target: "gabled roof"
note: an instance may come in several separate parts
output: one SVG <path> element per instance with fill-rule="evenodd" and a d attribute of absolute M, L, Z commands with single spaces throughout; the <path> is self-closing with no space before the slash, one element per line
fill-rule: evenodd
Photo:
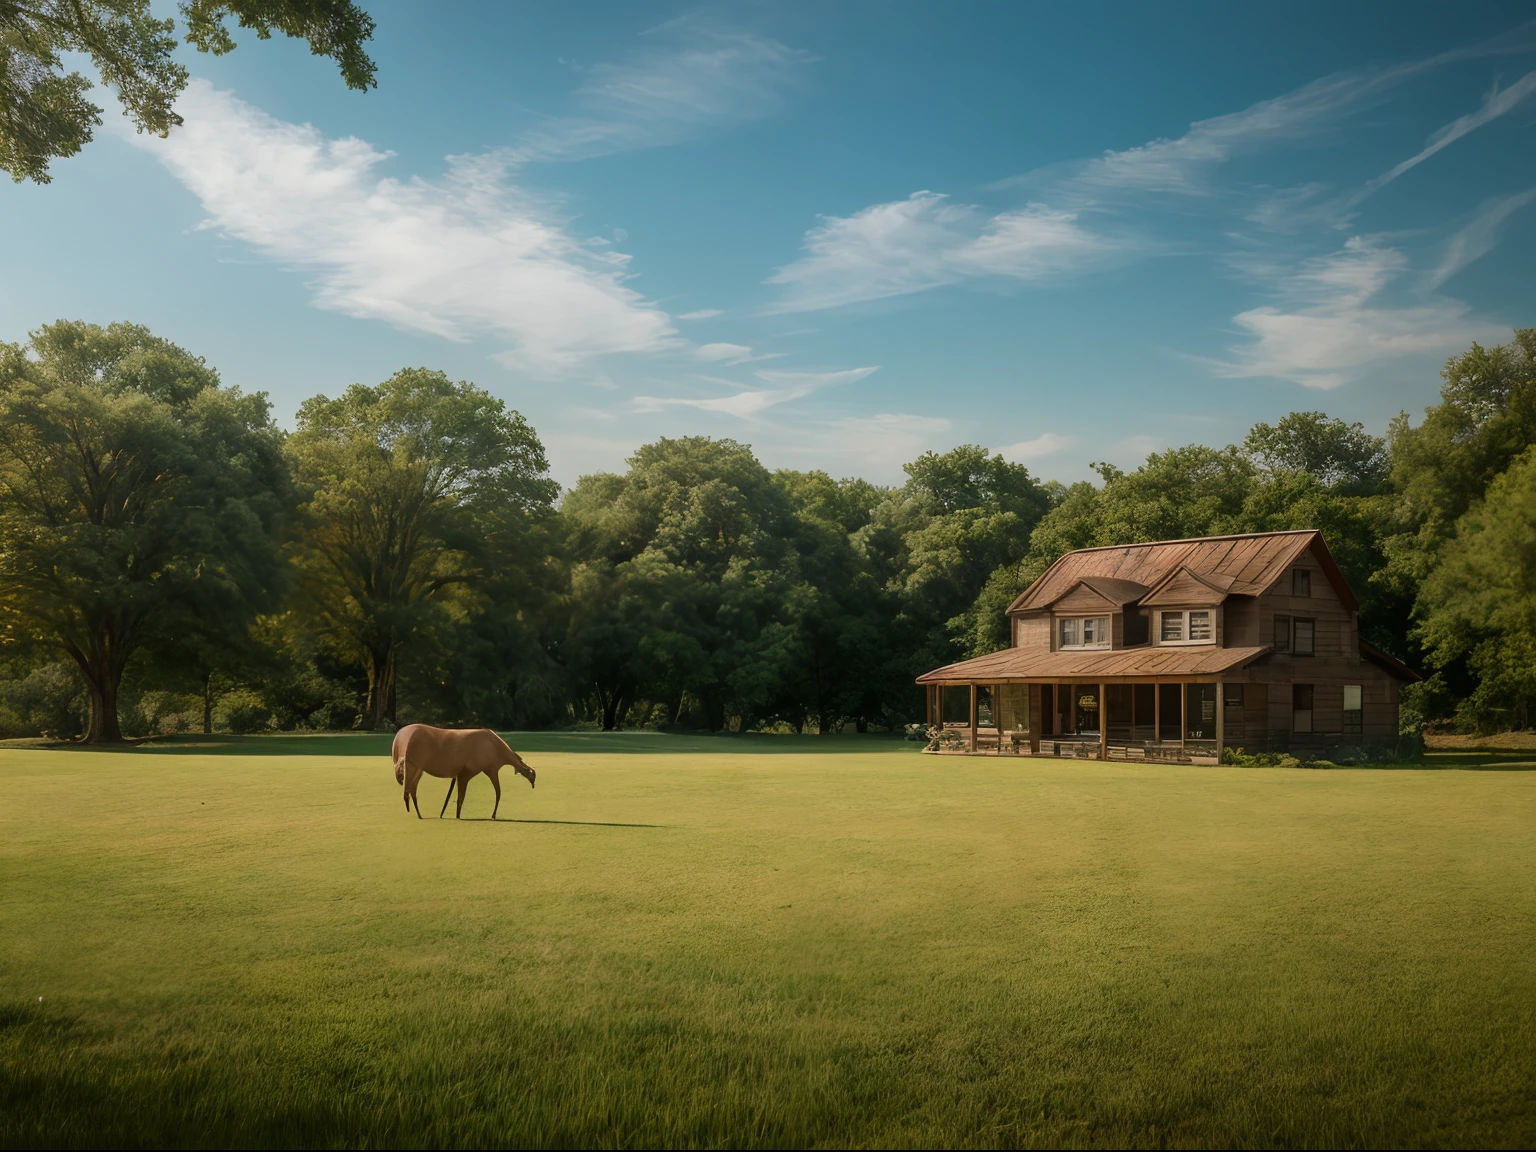
<path fill-rule="evenodd" d="M 1079 678 L 1092 681 L 1131 677 L 1170 677 L 1215 675 L 1248 664 L 1271 651 L 1270 646 L 1223 648 L 1212 646 L 1171 646 L 1124 649 L 1037 651 L 1013 647 L 936 669 L 916 678 L 919 684 L 1020 680 L 1069 681 Z"/>
<path fill-rule="evenodd" d="M 1134 581 L 1109 577 L 1087 576 L 1061 591 L 1050 603 L 1055 603 L 1063 599 L 1079 586 L 1086 586 L 1116 607 L 1121 607 L 1139 600 L 1148 590 L 1147 586 Z"/>
<path fill-rule="evenodd" d="M 1227 580 L 1226 594 L 1257 595 L 1265 591 L 1311 548 L 1338 597 L 1351 611 L 1359 606 L 1318 530 L 1301 530 L 1162 541 L 1082 549 L 1064 554 L 1009 606 L 1009 614 L 1044 609 L 1079 583 L 1089 579 L 1141 583 L 1150 589 L 1181 567 L 1213 587 Z"/>
<path fill-rule="evenodd" d="M 1139 603 L 1150 605 L 1183 603 L 1218 604 L 1230 594 L 1234 579 L 1231 575 L 1213 574 L 1205 575 L 1193 570 L 1189 566 L 1181 564 L 1172 569 L 1148 591 Z"/>

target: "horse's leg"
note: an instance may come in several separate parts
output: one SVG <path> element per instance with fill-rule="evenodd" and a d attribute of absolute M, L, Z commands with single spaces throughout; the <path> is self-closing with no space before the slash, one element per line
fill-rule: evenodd
<path fill-rule="evenodd" d="M 447 804 L 452 796 L 455 788 L 456 780 L 450 780 L 448 788 L 439 818 L 442 819 L 446 811 Z"/>
<path fill-rule="evenodd" d="M 499 783 L 499 769 L 494 768 L 487 771 L 487 775 L 493 786 L 495 793 L 495 804 L 493 807 L 492 819 L 495 821 L 501 797 L 501 789 Z"/>
<path fill-rule="evenodd" d="M 458 791 L 456 813 L 456 819 L 462 819 L 462 809 L 466 794 L 470 775 L 467 771 L 463 771 L 455 779 L 455 785 Z"/>

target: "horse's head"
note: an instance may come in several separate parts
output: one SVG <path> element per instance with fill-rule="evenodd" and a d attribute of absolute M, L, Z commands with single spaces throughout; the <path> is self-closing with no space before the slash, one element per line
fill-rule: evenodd
<path fill-rule="evenodd" d="M 396 762 L 394 768 L 394 772 L 397 783 L 403 786 L 405 778 L 404 762 Z"/>
<path fill-rule="evenodd" d="M 513 763 L 514 770 L 520 775 L 527 779 L 531 788 L 535 786 L 536 774 L 534 769 L 519 757 Z"/>

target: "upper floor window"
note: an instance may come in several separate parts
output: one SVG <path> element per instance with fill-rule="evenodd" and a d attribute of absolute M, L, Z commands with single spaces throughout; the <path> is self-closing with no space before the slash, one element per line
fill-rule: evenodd
<path fill-rule="evenodd" d="M 1109 617 L 1094 617 L 1092 618 L 1062 618 L 1058 623 L 1060 648 L 1108 648 L 1111 643 Z"/>
<path fill-rule="evenodd" d="M 1316 621 L 1312 619 L 1277 615 L 1274 619 L 1274 647 L 1276 652 L 1290 652 L 1297 655 L 1314 655 L 1315 649 Z"/>
<path fill-rule="evenodd" d="M 1293 578 L 1293 596 L 1300 597 L 1310 597 L 1311 577 L 1310 571 L 1306 569 L 1295 569 L 1292 574 Z"/>
<path fill-rule="evenodd" d="M 1292 627 L 1292 652 L 1296 655 L 1313 655 L 1315 650 L 1315 620 L 1299 618 L 1293 618 Z"/>
<path fill-rule="evenodd" d="M 1214 639 L 1213 612 L 1209 609 L 1182 611 L 1164 611 L 1160 613 L 1160 638 L 1162 644 L 1212 643 Z"/>

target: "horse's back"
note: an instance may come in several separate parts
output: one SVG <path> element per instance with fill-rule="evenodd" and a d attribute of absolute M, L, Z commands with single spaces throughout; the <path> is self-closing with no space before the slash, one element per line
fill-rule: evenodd
<path fill-rule="evenodd" d="M 454 775 L 465 769 L 476 772 L 499 766 L 503 761 L 505 743 L 490 729 L 442 729 L 423 724 L 410 724 L 396 734 L 393 746 L 393 757 L 396 762 L 408 761 L 433 775 Z"/>

